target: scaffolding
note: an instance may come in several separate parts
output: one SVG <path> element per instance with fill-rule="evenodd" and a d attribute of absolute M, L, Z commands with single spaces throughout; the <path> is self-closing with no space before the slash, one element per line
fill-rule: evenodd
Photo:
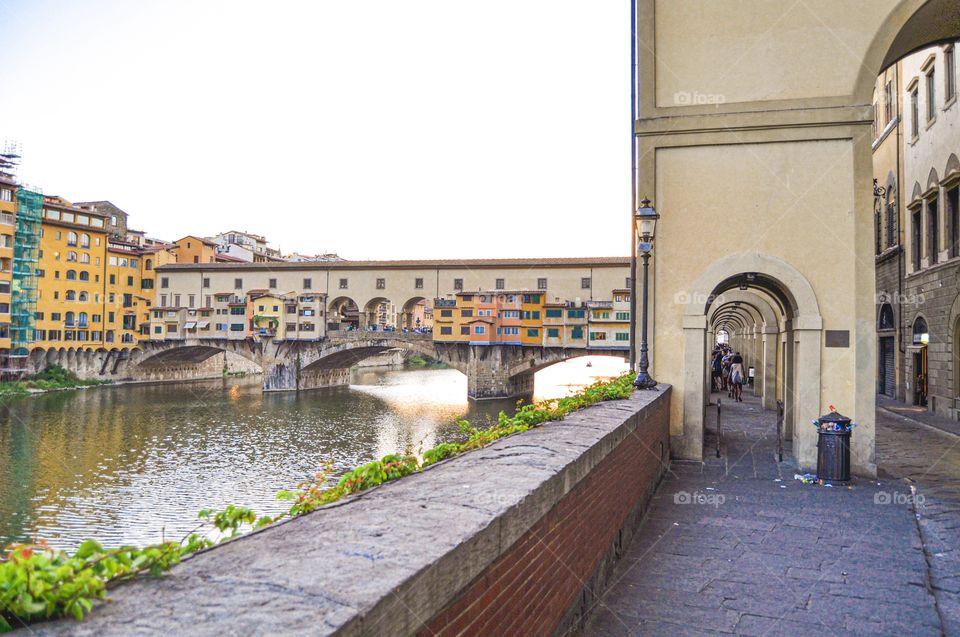
<path fill-rule="evenodd" d="M 14 245 L 13 268 L 11 290 L 11 344 L 9 356 L 9 373 L 25 373 L 28 369 L 29 345 L 34 341 L 35 331 L 35 320 L 38 292 L 38 271 L 40 236 L 43 202 L 43 196 L 38 192 L 21 188 L 17 192 L 17 201 L 18 205 Z"/>

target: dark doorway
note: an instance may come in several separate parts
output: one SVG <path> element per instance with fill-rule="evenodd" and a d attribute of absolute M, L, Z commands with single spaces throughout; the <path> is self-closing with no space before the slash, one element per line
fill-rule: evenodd
<path fill-rule="evenodd" d="M 927 385 L 928 374 L 927 363 L 927 348 L 923 347 L 914 354 L 914 381 L 915 385 L 914 398 L 914 404 L 923 407 L 927 407 L 927 394 L 928 390 Z"/>
<path fill-rule="evenodd" d="M 895 397 L 895 341 L 894 337 L 883 337 L 879 339 L 880 344 L 879 353 L 879 377 L 878 388 L 881 394 L 891 397 Z"/>

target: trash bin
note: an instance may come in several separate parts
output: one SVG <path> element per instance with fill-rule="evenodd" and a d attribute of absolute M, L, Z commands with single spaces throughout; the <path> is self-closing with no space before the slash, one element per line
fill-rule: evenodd
<path fill-rule="evenodd" d="M 814 424 L 818 427 L 818 439 L 817 478 L 825 483 L 846 483 L 850 481 L 850 439 L 853 426 L 851 419 L 833 411 L 815 420 Z"/>

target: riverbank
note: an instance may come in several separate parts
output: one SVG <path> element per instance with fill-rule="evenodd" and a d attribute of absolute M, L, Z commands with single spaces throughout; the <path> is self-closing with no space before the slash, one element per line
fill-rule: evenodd
<path fill-rule="evenodd" d="M 0 383 L 0 397 L 25 396 L 55 391 L 61 391 L 86 388 L 111 384 L 111 381 L 91 380 L 81 379 L 59 366 L 52 366 L 45 370 L 24 380 Z"/>
<path fill-rule="evenodd" d="M 447 369 L 450 367 L 447 364 L 435 359 L 416 354 L 407 358 L 404 363 L 404 367 L 407 369 Z"/>
<path fill-rule="evenodd" d="M 109 380 L 85 380 L 76 378 L 62 382 L 39 379 L 29 379 L 22 381 L 13 381 L 0 383 L 0 398 L 37 396 L 53 392 L 60 392 L 105 387 L 166 385 L 173 384 L 196 383 L 206 381 L 239 379 L 262 375 L 262 373 L 246 372 L 229 372 L 225 374 L 218 374 L 185 379 L 149 379 L 145 380 L 133 379 Z"/>

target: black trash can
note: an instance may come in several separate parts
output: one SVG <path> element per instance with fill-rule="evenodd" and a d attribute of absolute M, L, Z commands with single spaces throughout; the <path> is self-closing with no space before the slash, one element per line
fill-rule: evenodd
<path fill-rule="evenodd" d="M 834 411 L 819 418 L 815 423 L 818 428 L 818 442 L 817 477 L 825 483 L 846 483 L 850 481 L 850 438 L 853 425 L 850 418 L 844 416 Z"/>

